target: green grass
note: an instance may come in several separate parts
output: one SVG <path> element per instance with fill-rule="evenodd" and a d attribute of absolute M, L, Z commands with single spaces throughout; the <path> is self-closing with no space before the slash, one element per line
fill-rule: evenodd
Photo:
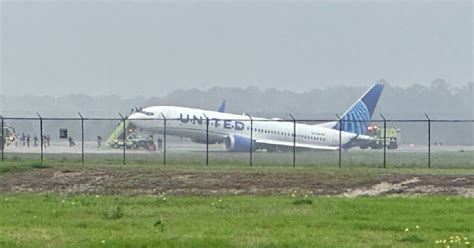
<path fill-rule="evenodd" d="M 431 153 L 431 168 L 474 168 L 474 151 L 467 151 L 463 152 L 455 151 L 436 151 Z M 371 168 L 378 168 L 382 167 L 384 158 L 383 150 L 372 150 L 362 151 L 353 150 L 342 152 L 342 168 L 362 167 Z M 428 160 L 428 156 L 427 152 L 402 152 L 395 150 L 388 150 L 386 156 L 386 166 L 389 168 L 427 168 Z M 301 167 L 322 167 L 337 168 L 339 164 L 338 156 L 338 152 L 318 151 L 296 152 L 296 166 Z M 260 152 L 253 153 L 253 165 L 257 167 L 291 167 L 293 162 L 293 153 L 289 152 L 274 153 Z M 228 165 L 245 167 L 249 165 L 249 153 L 215 152 L 209 152 L 209 161 L 210 165 L 220 165 L 224 164 Z M 168 151 L 167 156 L 167 165 L 206 165 L 205 147 L 202 152 L 182 152 Z M 143 153 L 139 154 L 127 150 L 126 155 L 126 164 L 157 165 L 163 165 L 163 153 Z M 118 164 L 122 163 L 123 155 L 119 153 L 115 154 L 107 154 L 85 153 L 85 164 Z M 44 158 L 46 162 L 70 163 L 81 164 L 81 154 L 51 154 L 45 153 Z M 6 159 L 10 161 L 23 160 L 39 161 L 41 154 L 34 154 L 6 153 Z"/>
<path fill-rule="evenodd" d="M 219 164 L 211 163 L 208 167 L 204 164 L 192 163 L 170 164 L 164 165 L 158 161 L 146 156 L 143 159 L 137 156 L 129 159 L 124 166 L 120 160 L 115 157 L 108 158 L 103 156 L 91 157 L 89 161 L 82 166 L 80 159 L 62 155 L 55 155 L 48 158 L 42 163 L 34 157 L 12 157 L 0 163 L 0 175 L 7 173 L 15 173 L 35 169 L 42 169 L 49 168 L 57 170 L 81 170 L 90 168 L 93 169 L 108 169 L 117 170 L 135 168 L 150 170 L 193 172 L 235 171 L 236 172 L 286 172 L 291 173 L 295 172 L 314 173 L 321 175 L 335 176 L 337 178 L 368 180 L 376 178 L 380 176 L 388 176 L 396 174 L 405 174 L 418 175 L 422 174 L 439 175 L 474 175 L 474 167 L 469 165 L 461 167 L 435 167 L 429 169 L 425 167 L 392 167 L 382 168 L 379 166 L 372 167 L 355 163 L 350 166 L 340 168 L 336 165 L 300 165 L 293 167 L 290 165 L 283 166 L 279 164 L 258 164 L 251 167 L 245 162 L 234 161 L 229 163 L 223 162 Z"/>
<path fill-rule="evenodd" d="M 114 196 L 39 194 L 0 194 L 0 247 L 218 247 L 447 247 L 434 243 L 440 240 L 450 241 L 450 237 L 465 237 L 474 242 L 474 198 L 450 197 L 363 197 L 353 198 L 304 196 L 305 192 L 297 192 L 295 196 L 240 196 L 233 195 L 209 197 L 185 196 L 136 196 L 118 195 Z M 116 170 L 134 168 L 145 170 L 175 170 L 181 172 L 205 171 L 280 172 L 303 172 L 321 174 L 321 180 L 369 180 L 381 175 L 414 174 L 470 175 L 474 173 L 471 167 L 427 169 L 423 167 L 382 169 L 363 165 L 351 166 L 340 169 L 332 165 L 323 166 L 305 165 L 296 167 L 267 164 L 248 167 L 247 161 L 206 165 L 195 163 L 164 165 L 157 163 L 154 157 L 150 156 L 144 158 L 131 156 L 128 165 L 121 165 L 119 157 L 89 157 L 88 163 L 82 167 L 80 160 L 67 156 L 48 156 L 44 163 L 39 163 L 36 158 L 13 157 L 0 164 L 0 175 L 5 177 L 28 170 L 57 170 L 103 168 Z M 464 244 L 456 247 L 470 247 Z"/>
<path fill-rule="evenodd" d="M 71 196 L 14 194 L 16 195 L 0 195 L 0 247 L 203 247 L 435 247 L 435 241 L 457 236 L 474 240 L 474 199 L 455 197 L 418 197 L 414 198 L 392 197 L 362 197 L 358 198 L 318 197 L 308 196 L 312 204 L 294 204 L 300 196 L 259 197 L 255 196 L 196 197 L 158 196 Z"/>

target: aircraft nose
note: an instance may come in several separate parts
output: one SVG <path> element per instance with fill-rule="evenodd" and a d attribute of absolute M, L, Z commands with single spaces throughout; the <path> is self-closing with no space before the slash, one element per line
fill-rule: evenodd
<path fill-rule="evenodd" d="M 128 118 L 130 120 L 143 119 L 147 116 L 141 113 L 133 113 L 135 114 L 131 114 Z"/>

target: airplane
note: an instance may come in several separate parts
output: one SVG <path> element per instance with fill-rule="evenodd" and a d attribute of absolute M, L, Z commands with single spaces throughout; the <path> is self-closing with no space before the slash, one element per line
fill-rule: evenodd
<path fill-rule="evenodd" d="M 279 151 L 292 150 L 293 148 L 302 149 L 331 150 L 348 149 L 373 139 L 365 134 L 384 86 L 385 85 L 376 83 L 343 114 L 340 120 L 311 125 L 310 124 L 294 123 L 290 120 L 270 119 L 251 116 L 247 114 L 241 115 L 224 113 L 224 107 L 220 107 L 218 112 L 193 108 L 173 106 L 154 106 L 143 108 L 129 116 L 128 120 L 135 126 L 146 132 L 164 134 L 164 119 L 166 119 L 166 135 L 190 138 L 194 142 L 208 144 L 223 143 L 225 150 L 236 152 L 246 152 L 266 149 L 268 151 Z M 226 106 L 224 101 L 221 106 Z M 208 129 L 208 137 L 206 134 Z"/>

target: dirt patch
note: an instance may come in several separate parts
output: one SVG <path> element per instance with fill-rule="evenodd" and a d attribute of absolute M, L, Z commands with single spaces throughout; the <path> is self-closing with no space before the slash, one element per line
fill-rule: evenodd
<path fill-rule="evenodd" d="M 312 192 L 319 195 L 338 195 L 350 197 L 365 195 L 373 196 L 382 195 L 415 195 L 432 194 L 474 196 L 474 176 L 421 175 L 385 174 L 367 176 L 333 172 L 304 172 L 300 171 L 288 172 L 240 172 L 206 171 L 200 172 L 178 171 L 159 169 L 141 169 L 137 168 L 123 169 L 82 169 L 64 170 L 51 168 L 0 175 L 0 193 L 31 192 L 51 192 L 65 194 L 148 194 L 153 195 L 163 193 L 178 195 L 248 194 L 255 195 L 277 195 L 289 194 L 294 191 L 303 192 Z"/>
<path fill-rule="evenodd" d="M 401 193 L 408 188 L 410 184 L 415 183 L 420 181 L 420 177 L 416 177 L 397 183 L 382 182 L 374 185 L 369 188 L 365 187 L 366 188 L 359 188 L 351 189 L 342 195 L 347 197 L 368 196 L 374 196 L 388 194 L 393 193 Z"/>

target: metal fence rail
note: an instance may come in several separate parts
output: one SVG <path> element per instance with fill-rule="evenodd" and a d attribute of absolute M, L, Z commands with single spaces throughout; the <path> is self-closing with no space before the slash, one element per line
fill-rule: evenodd
<path fill-rule="evenodd" d="M 5 123 L 11 121 L 32 121 L 37 122 L 40 135 L 40 161 L 44 162 L 44 142 L 43 138 L 44 132 L 44 121 L 76 121 L 80 124 L 81 150 L 81 163 L 85 164 L 85 123 L 92 121 L 114 121 L 123 123 L 123 131 L 124 135 L 123 139 L 122 162 L 125 166 L 127 162 L 127 147 L 125 142 L 127 139 L 127 117 L 120 114 L 120 118 L 94 118 L 84 117 L 80 112 L 77 117 L 70 118 L 52 117 L 44 117 L 37 113 L 37 117 L 10 117 L 0 116 L 2 129 L 2 140 L 5 136 Z M 292 165 L 294 168 L 297 164 L 297 147 L 296 143 L 298 135 L 297 124 L 302 123 L 329 122 L 337 122 L 339 125 L 339 138 L 337 162 L 339 168 L 343 167 L 343 161 L 342 150 L 344 149 L 342 141 L 342 129 L 344 122 L 362 122 L 353 120 L 349 121 L 341 119 L 337 114 L 335 119 L 297 119 L 290 112 L 289 119 L 256 119 L 247 113 L 246 118 L 234 119 L 220 119 L 220 121 L 244 121 L 250 123 L 250 148 L 248 154 L 248 165 L 253 167 L 254 163 L 255 142 L 253 142 L 254 138 L 254 126 L 255 122 L 285 122 L 292 123 L 293 127 L 292 142 L 293 140 L 292 155 Z M 433 119 L 427 114 L 425 114 L 426 119 L 388 119 L 382 114 L 380 114 L 381 119 L 377 120 L 372 120 L 371 123 L 383 123 L 384 132 L 383 133 L 383 168 L 387 168 L 387 123 L 413 123 L 426 124 L 427 146 L 427 156 L 426 167 L 431 169 L 432 155 L 431 149 L 432 141 L 432 125 L 438 123 L 474 123 L 473 119 L 458 119 L 454 120 L 444 119 Z M 137 120 L 163 122 L 163 165 L 167 165 L 167 144 L 168 128 L 167 124 L 171 121 L 178 121 L 181 119 L 170 119 L 161 114 L 161 118 L 147 119 L 133 119 Z M 204 115 L 206 124 L 205 133 L 206 157 L 205 164 L 209 166 L 210 160 L 209 140 L 210 126 L 209 128 L 210 119 Z M 1 150 L 1 162 L 5 161 L 5 140 L 3 140 Z"/>

